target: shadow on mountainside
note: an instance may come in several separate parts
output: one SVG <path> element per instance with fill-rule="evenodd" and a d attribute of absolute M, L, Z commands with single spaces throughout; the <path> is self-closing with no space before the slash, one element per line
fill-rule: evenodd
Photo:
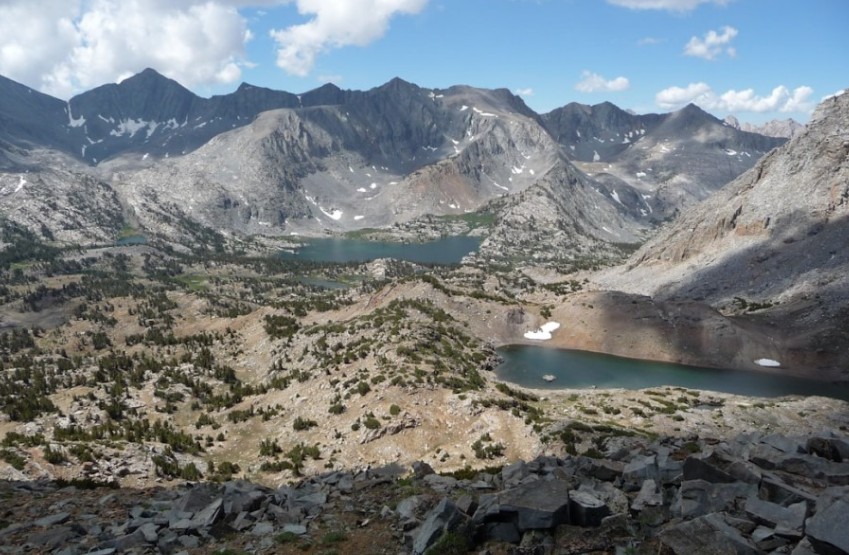
<path fill-rule="evenodd" d="M 663 286 L 649 302 L 656 314 L 644 317 L 644 324 L 658 333 L 682 362 L 709 366 L 757 369 L 753 361 L 759 358 L 770 358 L 780 361 L 784 371 L 813 378 L 849 380 L 849 252 L 845 247 L 849 242 L 849 214 L 830 221 L 796 211 L 772 224 L 773 232 L 762 241 L 728 256 L 709 266 L 693 272 L 683 280 Z M 637 302 L 608 304 L 606 318 L 611 327 L 619 323 Z M 675 258 L 686 261 L 689 244 L 677 251 Z"/>

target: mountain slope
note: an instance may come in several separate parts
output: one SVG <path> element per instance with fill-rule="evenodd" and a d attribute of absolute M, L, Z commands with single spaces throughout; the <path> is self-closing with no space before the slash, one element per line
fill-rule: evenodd
<path fill-rule="evenodd" d="M 0 143 L 0 168 L 14 169 L 15 165 L 4 152 L 10 150 L 20 152 L 33 147 L 42 146 L 64 150 L 70 148 L 71 143 L 63 123 L 68 122 L 65 118 L 65 103 L 60 100 L 41 93 L 4 77 L 0 76 Z"/>
<path fill-rule="evenodd" d="M 849 255 L 844 247 L 849 237 L 849 95 L 843 95 L 821 103 L 805 131 L 758 162 L 755 167 L 699 205 L 693 207 L 635 253 L 628 266 L 604 277 L 601 281 L 608 288 L 653 295 L 657 299 L 699 299 L 732 314 L 751 314 L 751 320 L 775 324 L 774 341 L 783 337 L 794 349 L 819 352 L 822 365 L 847 365 L 849 338 L 844 322 L 849 321 Z"/>
<path fill-rule="evenodd" d="M 784 139 L 768 138 L 731 127 L 692 104 L 673 113 L 638 115 L 630 114 L 609 103 L 587 106 L 573 103 L 542 116 L 547 128 L 581 169 L 595 177 L 621 198 L 630 197 L 632 201 L 623 203 L 636 215 L 657 222 L 670 218 L 683 208 L 699 202 L 749 168 L 766 152 L 783 143 Z"/>
<path fill-rule="evenodd" d="M 211 227 L 246 233 L 279 233 L 285 231 L 345 230 L 371 226 L 384 226 L 428 214 L 464 214 L 499 196 L 525 190 L 559 161 L 559 148 L 521 101 L 508 92 L 457 87 L 444 91 L 431 91 L 396 79 L 374 90 L 347 93 L 343 104 L 267 111 L 247 126 L 220 135 L 194 152 L 137 172 L 120 172 L 115 185 L 139 215 L 179 211 L 183 216 Z M 148 220 L 150 227 L 161 227 L 162 217 Z"/>

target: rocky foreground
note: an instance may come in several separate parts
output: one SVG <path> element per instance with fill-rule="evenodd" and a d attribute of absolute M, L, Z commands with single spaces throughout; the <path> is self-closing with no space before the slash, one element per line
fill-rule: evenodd
<path fill-rule="evenodd" d="M 73 485 L 37 482 L 3 482 L 0 486 L 0 553 L 99 553 L 392 553 L 437 554 L 474 552 L 562 554 L 597 552 L 613 553 L 740 554 L 774 553 L 835 555 L 849 553 L 849 437 L 843 429 L 806 437 L 745 433 L 727 441 L 700 437 L 649 440 L 635 437 L 612 437 L 589 456 L 545 457 L 475 473 L 436 474 L 426 463 L 415 463 L 410 471 L 397 465 L 355 472 L 333 472 L 274 489 L 242 481 L 188 484 L 169 489 L 134 490 L 98 488 L 84 482 Z M 562 428 L 566 436 L 581 427 L 575 422 Z"/>

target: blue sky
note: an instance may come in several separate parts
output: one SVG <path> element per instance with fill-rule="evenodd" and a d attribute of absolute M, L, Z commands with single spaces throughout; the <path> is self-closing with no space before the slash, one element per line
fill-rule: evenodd
<path fill-rule="evenodd" d="M 825 96 L 849 86 L 849 3 L 845 0 L 399 0 L 42 0 L 0 0 L 0 74 L 63 98 L 99 84 L 117 81 L 150 66 L 205 96 L 230 92 L 241 82 L 299 93 L 331 81 L 344 88 L 369 89 L 397 76 L 425 87 L 443 88 L 457 83 L 489 88 L 506 87 L 520 94 L 532 108 L 541 113 L 574 101 L 591 104 L 607 100 L 640 113 L 671 111 L 692 101 L 720 117 L 733 113 L 742 121 L 758 122 L 789 117 L 806 122 L 813 106 Z"/>

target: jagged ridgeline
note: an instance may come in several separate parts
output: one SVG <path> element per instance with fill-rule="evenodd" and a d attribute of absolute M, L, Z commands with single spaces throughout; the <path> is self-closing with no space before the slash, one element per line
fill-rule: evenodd
<path fill-rule="evenodd" d="M 604 259 L 621 255 L 657 225 L 751 167 L 761 155 L 784 141 L 738 130 L 692 106 L 671 114 L 635 116 L 607 103 L 592 107 L 572 104 L 540 116 L 509 91 L 457 86 L 434 91 L 397 79 L 367 91 L 344 91 L 330 84 L 299 95 L 242 84 L 234 93 L 205 99 L 149 69 L 118 84 L 104 85 L 63 102 L 3 78 L 0 83 L 4 98 L 0 113 L 5 124 L 0 132 L 0 211 L 50 242 L 90 245 L 133 233 L 195 248 L 201 244 L 218 249 L 225 243 L 260 236 L 280 237 L 295 232 L 340 232 L 401 224 L 408 229 L 436 233 L 499 230 L 493 242 L 483 244 L 484 256 L 513 259 L 580 259 L 593 249 Z M 424 215 L 446 217 L 434 231 L 432 220 L 422 223 Z M 77 198 L 97 205 L 81 211 Z"/>

